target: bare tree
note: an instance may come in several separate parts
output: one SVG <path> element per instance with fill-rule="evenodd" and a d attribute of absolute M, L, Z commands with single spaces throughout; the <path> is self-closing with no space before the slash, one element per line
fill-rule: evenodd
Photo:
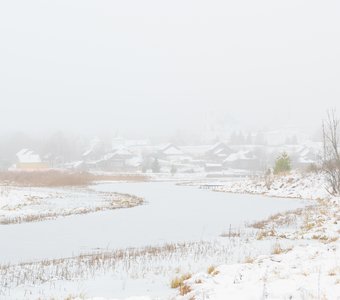
<path fill-rule="evenodd" d="M 336 114 L 336 110 L 332 109 L 327 111 L 327 118 L 323 122 L 322 126 L 323 134 L 323 169 L 326 175 L 326 178 L 328 185 L 326 188 L 328 192 L 332 195 L 340 195 L 340 159 L 339 152 L 340 140 L 339 133 L 340 121 Z"/>

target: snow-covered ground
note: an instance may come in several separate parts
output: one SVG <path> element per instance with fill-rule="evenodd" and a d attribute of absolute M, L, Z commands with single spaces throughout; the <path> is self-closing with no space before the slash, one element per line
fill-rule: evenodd
<path fill-rule="evenodd" d="M 52 219 L 63 216 L 68 216 L 78 214 L 83 214 L 100 211 L 131 207 L 142 204 L 143 199 L 138 197 L 126 194 L 121 194 L 113 192 L 106 192 L 96 191 L 91 188 L 76 187 L 60 188 L 21 187 L 7 186 L 0 186 L 0 224 L 8 224 L 37 221 Z"/>
<path fill-rule="evenodd" d="M 266 241 L 275 242 L 271 254 L 258 256 L 254 255 L 248 258 L 242 263 L 220 265 L 216 270 L 215 274 L 197 273 L 185 283 L 188 292 L 177 299 L 224 299 L 228 296 L 232 299 L 340 299 L 340 254 L 339 250 L 340 244 L 338 239 L 340 232 L 340 208 L 339 203 L 336 199 L 331 202 L 321 201 L 316 205 L 306 209 L 279 215 L 264 221 L 252 225 L 258 229 L 256 238 L 259 242 Z"/>
<path fill-rule="evenodd" d="M 324 199 L 329 199 L 330 196 L 326 189 L 327 184 L 322 173 L 301 173 L 297 171 L 285 176 L 271 176 L 267 178 L 258 175 L 242 177 L 225 177 L 220 179 L 214 178 L 209 179 L 205 178 L 196 178 L 196 180 L 190 180 L 188 179 L 179 183 L 180 185 L 205 187 L 215 191 L 231 193 L 248 194 L 264 195 L 272 197 L 309 199 L 315 200 Z"/>
<path fill-rule="evenodd" d="M 203 240 L 175 242 L 161 243 L 149 246 L 116 249 L 108 248 L 66 258 L 0 265 L 0 299 L 47 299 L 53 297 L 59 299 L 127 299 L 132 300 L 167 299 L 187 300 L 212 299 L 337 299 L 340 295 L 340 263 L 339 250 L 340 218 L 339 199 L 329 197 L 323 188 L 324 183 L 322 176 L 314 174 L 305 175 L 293 174 L 286 177 L 276 177 L 268 190 L 263 179 L 256 179 L 196 183 L 219 185 L 216 189 L 219 193 L 198 189 L 194 187 L 181 187 L 171 190 L 176 185 L 167 183 L 143 183 L 128 185 L 103 186 L 96 191 L 107 192 L 112 188 L 123 193 L 125 186 L 133 187 L 131 193 L 145 197 L 148 205 L 125 211 L 133 214 L 123 214 L 123 219 L 142 214 L 143 221 L 138 221 L 139 235 L 148 240 L 146 229 L 153 234 L 163 232 L 161 236 L 168 236 L 168 231 L 184 231 L 183 239 L 198 232 L 203 233 L 201 226 L 207 230 L 212 223 L 214 230 Z M 275 197 L 320 199 L 311 201 L 309 206 L 294 206 L 287 212 L 273 212 L 262 220 L 250 216 L 259 215 L 259 208 L 297 200 L 262 197 L 268 195 Z M 243 216 L 248 222 L 248 226 L 229 227 L 232 216 Z M 224 231 L 217 232 L 224 218 Z M 156 231 L 149 229 L 155 227 L 155 222 L 159 225 Z M 146 188 L 145 192 L 138 192 L 141 187 Z M 146 197 L 151 191 L 154 198 Z M 164 193 L 164 200 L 158 197 Z M 233 192 L 238 194 L 223 193 Z"/>
<path fill-rule="evenodd" d="M 281 177 L 276 177 L 268 190 L 264 180 L 259 179 L 245 180 L 224 184 L 214 190 L 225 192 L 263 194 L 275 197 L 286 197 L 318 199 L 317 203 L 308 207 L 274 215 L 263 221 L 250 224 L 250 227 L 257 230 L 256 239 L 259 243 L 271 241 L 273 246 L 270 254 L 257 256 L 253 254 L 242 263 L 223 264 L 216 268 L 212 274 L 201 272 L 194 275 L 180 286 L 177 299 L 187 300 L 192 299 L 263 299 L 340 299 L 340 243 L 339 239 L 340 231 L 340 199 L 331 197 L 325 190 L 325 183 L 322 174 L 295 174 L 289 176 Z"/>
<path fill-rule="evenodd" d="M 337 245 L 333 244 L 306 245 L 294 247 L 293 250 L 287 249 L 282 249 L 283 253 L 261 256 L 253 260 L 249 260 L 241 264 L 222 265 L 217 268 L 215 275 L 211 275 L 204 273 L 198 273 L 186 282 L 189 292 L 184 296 L 178 297 L 178 299 L 213 299 L 217 300 L 232 299 L 339 299 L 340 295 L 340 280 L 339 276 L 340 266 L 339 261 L 340 257 Z"/>
<path fill-rule="evenodd" d="M 237 193 L 261 194 L 273 197 L 298 198 L 309 199 L 329 199 L 330 197 L 325 188 L 326 184 L 322 173 L 308 173 L 304 174 L 295 172 L 286 176 L 274 176 L 268 179 L 266 184 L 265 178 L 257 177 L 252 178 L 226 182 L 222 182 L 220 187 L 218 187 L 214 190 L 219 191 Z"/>

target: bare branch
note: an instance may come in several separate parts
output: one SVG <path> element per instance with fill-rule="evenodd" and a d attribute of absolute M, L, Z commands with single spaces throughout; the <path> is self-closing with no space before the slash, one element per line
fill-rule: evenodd
<path fill-rule="evenodd" d="M 340 121 L 337 117 L 335 108 L 327 111 L 327 118 L 323 121 L 322 125 L 323 141 L 323 169 L 325 173 L 328 186 L 326 189 L 330 194 L 335 195 L 340 195 L 340 172 L 339 139 L 339 129 Z"/>

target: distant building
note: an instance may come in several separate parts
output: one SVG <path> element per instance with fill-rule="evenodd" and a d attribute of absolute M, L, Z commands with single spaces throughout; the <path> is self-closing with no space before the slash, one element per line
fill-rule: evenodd
<path fill-rule="evenodd" d="M 233 151 L 225 144 L 221 142 L 212 146 L 205 154 L 205 159 L 209 161 L 210 162 L 217 162 L 222 163 Z"/>
<path fill-rule="evenodd" d="M 248 150 L 240 150 L 240 151 L 230 154 L 224 161 L 224 166 L 228 168 L 240 169 L 249 170 L 255 170 L 259 169 L 260 165 L 260 163 L 259 159 L 255 156 L 253 152 Z"/>
<path fill-rule="evenodd" d="M 34 151 L 27 149 L 22 149 L 16 154 L 17 160 L 16 165 L 15 163 L 14 169 L 17 170 L 31 171 L 48 169 L 49 167 L 48 163 L 42 161 L 39 155 L 34 152 Z"/>
<path fill-rule="evenodd" d="M 109 153 L 105 154 L 102 158 L 97 161 L 93 162 L 95 165 L 95 169 L 105 171 L 130 171 L 131 167 L 137 162 L 131 162 L 131 159 L 135 157 L 134 156 L 126 147 L 123 146 L 117 147 L 114 149 Z"/>

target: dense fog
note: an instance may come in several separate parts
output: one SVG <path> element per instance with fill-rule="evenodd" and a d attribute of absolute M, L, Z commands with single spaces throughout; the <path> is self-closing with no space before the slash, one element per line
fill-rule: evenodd
<path fill-rule="evenodd" d="M 338 1 L 263 1 L 172 1 L 167 3 L 156 1 L 80 1 L 28 1 L 18 0 L 0 2 L 0 102 L 0 132 L 18 131 L 38 135 L 42 133 L 59 131 L 94 135 L 107 133 L 113 135 L 117 133 L 135 137 L 151 137 L 170 136 L 180 132 L 185 135 L 198 134 L 208 126 L 227 131 L 276 129 L 286 127 L 296 127 L 310 134 L 317 131 L 326 108 L 337 106 L 339 101 L 340 59 L 340 7 Z"/>
<path fill-rule="evenodd" d="M 158 153 L 169 142 L 175 147 L 213 145 L 219 142 L 225 145 L 248 145 L 247 151 L 255 151 L 253 146 L 307 145 L 313 149 L 318 147 L 314 143 L 321 141 L 321 123 L 327 109 L 337 107 L 339 102 L 340 58 L 340 7 L 337 1 L 286 1 L 282 2 L 264 1 L 173 1 L 166 3 L 151 1 L 30 1 L 3 1 L 0 5 L 0 31 L 2 39 L 0 46 L 0 151 L 2 166 L 6 168 L 16 161 L 18 151 L 28 149 L 46 160 L 53 159 L 61 163 L 84 160 L 84 155 L 95 143 L 100 144 L 97 160 L 117 147 L 129 147 L 133 144 L 156 147 L 152 153 Z M 138 150 L 134 155 L 143 156 L 145 148 Z M 232 148 L 231 152 L 246 151 Z"/>

